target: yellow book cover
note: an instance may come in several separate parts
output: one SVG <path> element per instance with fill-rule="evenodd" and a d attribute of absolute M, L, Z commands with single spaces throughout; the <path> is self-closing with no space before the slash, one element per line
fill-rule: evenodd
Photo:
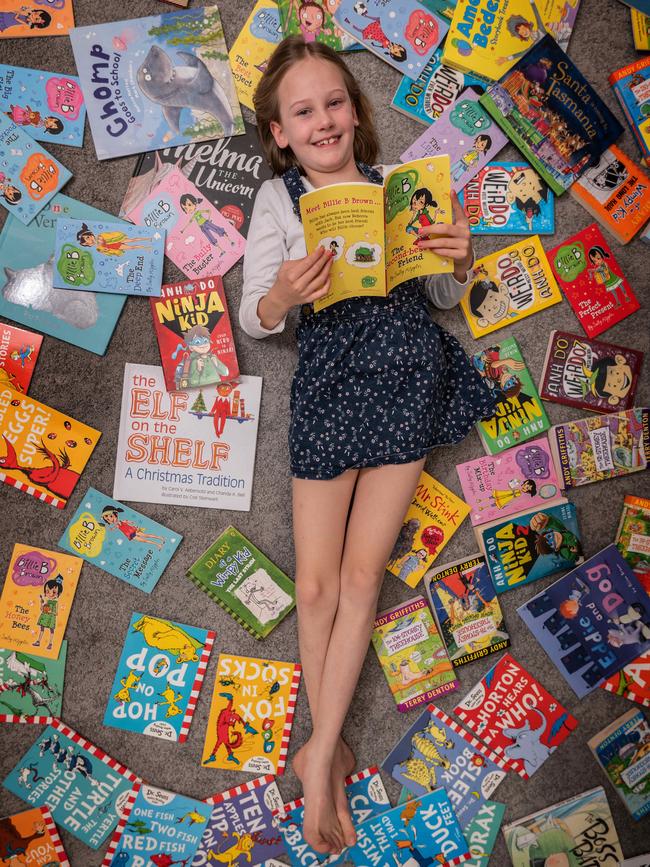
<path fill-rule="evenodd" d="M 274 0 L 258 0 L 229 52 L 229 59 L 235 84 L 238 101 L 253 111 L 253 96 L 276 44 L 283 38 L 278 8 Z"/>
<path fill-rule="evenodd" d="M 80 573 L 83 562 L 81 558 L 28 545 L 15 543 L 0 601 L 0 647 L 52 659 L 58 658 Z"/>
<path fill-rule="evenodd" d="M 562 297 L 538 235 L 510 245 L 477 261 L 474 266 L 472 282 L 467 293 L 461 301 L 461 308 L 473 337 L 478 338 L 560 302 Z"/>
<path fill-rule="evenodd" d="M 632 29 L 635 49 L 641 51 L 650 51 L 650 17 L 636 9 L 630 9 Z"/>
<path fill-rule="evenodd" d="M 387 174 L 383 186 L 370 183 L 333 184 L 308 192 L 299 199 L 308 255 L 320 245 L 332 253 L 333 259 L 330 275 L 331 285 L 329 293 L 313 305 L 316 311 L 345 299 L 360 296 L 385 296 L 396 286 L 410 278 L 453 272 L 453 261 L 426 249 L 421 250 L 414 246 L 419 228 L 436 223 L 452 223 L 452 216 L 449 157 L 445 155 L 415 160 L 398 166 Z"/>
<path fill-rule="evenodd" d="M 412 501 L 386 567 L 389 572 L 414 589 L 469 513 L 470 506 L 423 470 Z"/>
<path fill-rule="evenodd" d="M 302 666 L 296 663 L 245 657 L 223 653 L 219 655 L 201 764 L 207 767 L 267 774 L 282 774 L 285 768 L 289 742 Z"/>

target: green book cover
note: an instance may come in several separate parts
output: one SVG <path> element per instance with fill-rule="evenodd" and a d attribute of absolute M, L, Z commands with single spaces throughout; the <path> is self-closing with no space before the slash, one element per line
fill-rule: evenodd
<path fill-rule="evenodd" d="M 7 649 L 0 649 L 0 722 L 20 721 L 12 718 L 33 717 L 35 722 L 43 718 L 52 716 L 59 717 L 61 713 L 67 643 L 64 639 L 57 659 L 48 659 L 18 651 Z"/>
<path fill-rule="evenodd" d="M 291 579 L 234 527 L 229 526 L 188 570 L 188 577 L 228 612 L 257 638 L 265 638 L 295 606 L 295 589 Z"/>

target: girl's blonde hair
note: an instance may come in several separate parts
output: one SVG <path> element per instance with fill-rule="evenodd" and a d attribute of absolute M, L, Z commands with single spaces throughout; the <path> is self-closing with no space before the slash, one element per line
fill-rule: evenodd
<path fill-rule="evenodd" d="M 317 42 L 305 43 L 301 36 L 289 36 L 279 43 L 269 60 L 266 69 L 253 97 L 259 136 L 267 159 L 274 173 L 280 175 L 293 166 L 302 169 L 290 147 L 278 148 L 270 128 L 272 121 L 280 122 L 278 91 L 281 81 L 292 65 L 308 57 L 327 61 L 333 64 L 340 70 L 351 101 L 356 111 L 358 125 L 355 130 L 354 145 L 354 157 L 356 161 L 372 165 L 376 163 L 379 146 L 373 120 L 371 105 L 341 57 L 327 45 Z"/>

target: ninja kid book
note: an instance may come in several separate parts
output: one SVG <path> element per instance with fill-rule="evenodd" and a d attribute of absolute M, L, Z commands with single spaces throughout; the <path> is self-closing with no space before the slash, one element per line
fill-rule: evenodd
<path fill-rule="evenodd" d="M 3 859 L 6 864 L 24 864 L 30 867 L 71 867 L 50 810 L 44 803 L 39 807 L 15 813 L 0 820 L 2 830 L 4 851 L 8 853 L 7 860 Z M 18 854 L 12 856 L 12 851 Z"/>
<path fill-rule="evenodd" d="M 31 332 L 6 323 L 0 323 L 0 383 L 8 385 L 20 392 L 27 394 L 43 339 L 42 335 Z"/>
<path fill-rule="evenodd" d="M 57 658 L 49 659 L 38 655 L 38 648 L 30 648 L 25 652 L 0 648 L 0 722 L 17 723 L 42 724 L 48 722 L 50 717 L 61 717 L 67 642 L 63 640 Z"/>

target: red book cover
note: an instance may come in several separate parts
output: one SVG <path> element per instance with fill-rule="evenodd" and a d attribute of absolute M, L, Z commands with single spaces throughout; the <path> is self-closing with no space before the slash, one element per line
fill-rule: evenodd
<path fill-rule="evenodd" d="M 160 297 L 149 298 L 160 353 L 167 391 L 186 390 L 236 380 L 240 374 L 223 285 L 220 277 L 214 276 L 180 283 L 163 285 Z"/>
<path fill-rule="evenodd" d="M 596 337 L 637 310 L 640 305 L 597 224 L 593 223 L 546 253 L 559 286 L 562 289 L 588 337 Z"/>
<path fill-rule="evenodd" d="M 6 323 L 0 323 L 0 382 L 4 382 L 20 392 L 27 393 L 43 339 L 41 335 Z"/>
<path fill-rule="evenodd" d="M 540 683 L 509 654 L 505 654 L 484 676 L 454 710 L 455 714 L 480 738 L 511 765 L 523 779 L 528 779 L 556 749 L 577 726 L 577 721 Z"/>

